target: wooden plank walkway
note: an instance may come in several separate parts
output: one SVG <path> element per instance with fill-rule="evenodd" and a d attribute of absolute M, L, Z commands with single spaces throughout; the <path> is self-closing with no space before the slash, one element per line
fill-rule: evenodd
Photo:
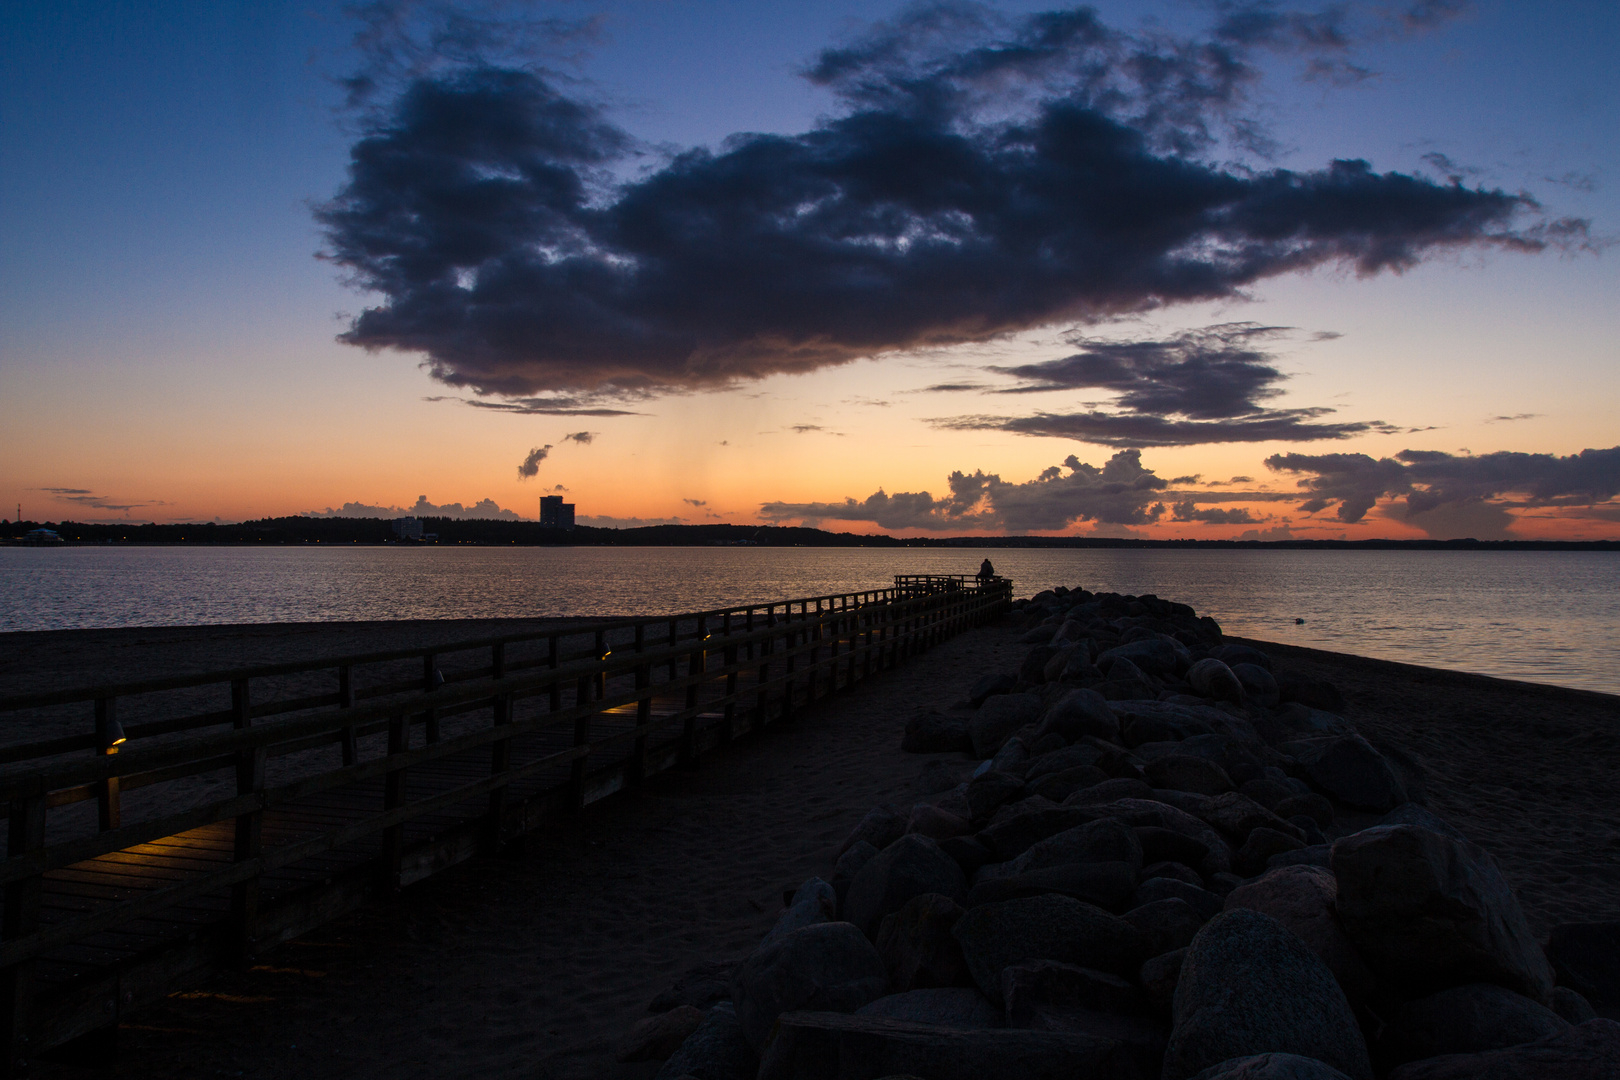
<path fill-rule="evenodd" d="M 20 1072 L 35 1053 L 113 1026 L 129 1011 L 386 894 L 640 782 L 996 616 L 1011 602 L 1010 581 L 900 576 L 889 589 L 645 620 L 604 623 L 437 647 L 1 699 L 0 715 L 84 724 L 80 733 L 0 749 L 0 810 L 7 818 L 5 858 L 0 864 L 0 1033 L 8 1071 Z"/>

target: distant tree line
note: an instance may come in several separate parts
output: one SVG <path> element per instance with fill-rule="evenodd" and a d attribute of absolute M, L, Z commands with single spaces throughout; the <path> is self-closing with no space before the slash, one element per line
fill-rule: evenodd
<path fill-rule="evenodd" d="M 1469 540 L 1300 540 L 1262 541 L 1022 536 L 897 538 L 881 534 L 834 533 L 814 528 L 720 524 L 647 526 L 623 530 L 579 526 L 571 530 L 544 528 L 532 521 L 423 517 L 423 532 L 436 535 L 436 545 L 569 546 L 690 546 L 733 545 L 829 547 L 1030 548 L 1256 548 L 1384 550 L 1620 550 L 1620 541 Z M 66 542 L 86 543 L 262 545 L 323 544 L 416 544 L 395 539 L 391 519 L 292 516 L 233 523 L 158 524 L 0 521 L 0 539 L 16 541 L 33 528 L 51 528 Z"/>

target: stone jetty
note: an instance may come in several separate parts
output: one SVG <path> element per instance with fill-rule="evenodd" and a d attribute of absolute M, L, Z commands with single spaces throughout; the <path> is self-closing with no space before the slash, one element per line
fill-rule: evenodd
<path fill-rule="evenodd" d="M 663 1060 L 657 1080 L 1087 1080 L 1461 1080 L 1465 1078 L 1620 1079 L 1620 1023 L 1598 1015 L 1620 1009 L 1620 923 L 1560 926 L 1538 941 L 1492 855 L 1425 807 L 1423 770 L 1414 760 L 1359 733 L 1337 687 L 1301 676 L 1254 647 L 1224 641 L 1217 622 L 1162 598 L 1058 589 L 1014 603 L 1027 650 L 1016 670 L 986 670 L 962 706 L 909 719 L 903 748 L 923 756 L 912 806 L 875 806 L 849 835 L 826 873 L 785 892 L 778 922 L 747 958 L 704 965 L 658 996 L 622 1045 L 621 1060 Z"/>

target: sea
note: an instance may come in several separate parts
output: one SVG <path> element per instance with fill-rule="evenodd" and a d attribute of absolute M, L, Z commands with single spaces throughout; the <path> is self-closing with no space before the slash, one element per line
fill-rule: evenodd
<path fill-rule="evenodd" d="M 1159 596 L 1191 605 L 1239 636 L 1574 688 L 1620 694 L 1620 553 L 1572 551 L 1435 551 L 923 548 L 328 546 L 291 547 L 0 547 L 0 632 L 167 625 L 411 619 L 593 617 L 659 615 L 881 588 L 897 574 L 973 574 L 987 557 L 1022 597 L 1056 586 Z"/>

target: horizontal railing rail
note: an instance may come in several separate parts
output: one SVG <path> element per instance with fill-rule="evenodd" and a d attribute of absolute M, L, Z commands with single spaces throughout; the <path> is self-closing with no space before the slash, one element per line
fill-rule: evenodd
<path fill-rule="evenodd" d="M 0 713 L 94 705 L 92 731 L 7 748 L 0 760 L 0 812 L 8 817 L 6 857 L 0 864 L 0 1027 L 13 1065 L 34 1049 L 110 1021 L 87 1001 L 92 972 L 42 991 L 34 976 L 85 942 L 139 937 L 151 926 L 227 902 L 204 927 L 223 956 L 241 956 L 316 925 L 371 892 L 404 884 L 407 864 L 432 872 L 537 824 L 696 757 L 705 746 L 756 728 L 998 614 L 1011 603 L 1010 581 L 932 576 L 896 578 L 894 587 L 663 617 L 571 624 L 437 645 L 17 696 L 0 701 Z M 119 705 L 126 698 L 176 691 L 229 693 L 230 708 L 202 708 L 185 696 L 165 714 L 120 728 Z M 287 893 L 266 894 L 266 881 L 334 858 L 346 871 L 321 870 L 325 900 L 298 907 Z M 336 674 L 338 690 L 255 701 L 256 680 Z M 142 883 L 98 891 L 75 884 L 109 860 L 126 876 L 152 864 Z M 141 821 L 123 821 L 123 795 L 157 788 Z M 189 860 L 168 860 L 148 849 L 190 836 Z M 93 800 L 97 814 L 47 824 L 66 809 Z M 489 657 L 440 667 L 445 657 L 488 649 Z M 158 936 L 129 956 L 180 946 Z M 228 778 L 225 792 L 198 785 L 221 772 Z M 357 671 L 381 664 L 370 685 L 357 685 Z M 402 680 L 396 667 L 420 662 L 421 674 Z"/>

